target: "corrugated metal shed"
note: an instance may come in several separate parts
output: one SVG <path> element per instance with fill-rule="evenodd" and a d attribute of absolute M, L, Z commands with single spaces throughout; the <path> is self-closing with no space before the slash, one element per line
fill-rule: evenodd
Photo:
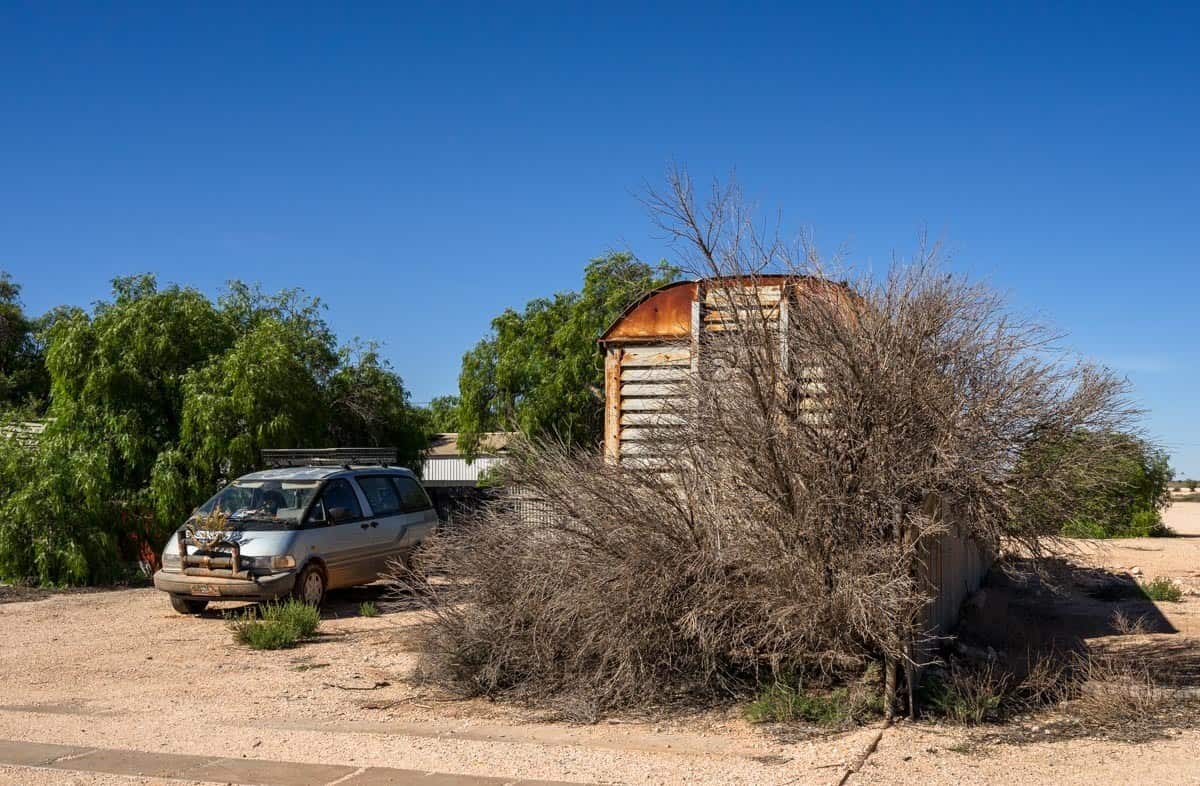
<path fill-rule="evenodd" d="M 673 283 L 653 291 L 626 309 L 599 339 L 605 350 L 605 454 L 610 460 L 652 468 L 663 459 L 655 443 L 664 430 L 680 426 L 678 387 L 688 373 L 698 368 L 701 340 L 704 335 L 734 330 L 750 318 L 786 328 L 791 307 L 807 298 L 833 298 L 844 301 L 853 295 L 845 284 L 805 276 L 765 275 L 751 277 L 711 279 Z"/>

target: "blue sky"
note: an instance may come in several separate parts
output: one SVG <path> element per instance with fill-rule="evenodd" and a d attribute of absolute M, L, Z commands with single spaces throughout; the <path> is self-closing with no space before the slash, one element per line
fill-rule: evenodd
<path fill-rule="evenodd" d="M 578 284 L 585 260 L 615 247 L 651 260 L 670 254 L 633 195 L 678 161 L 700 179 L 736 173 L 746 191 L 793 226 L 811 227 L 824 248 L 846 247 L 854 263 L 877 268 L 913 246 L 922 226 L 948 243 L 955 268 L 985 278 L 1070 333 L 1074 347 L 1130 376 L 1151 432 L 1169 447 L 1181 472 L 1200 477 L 1200 427 L 1193 392 L 1200 380 L 1197 256 L 1200 240 L 1200 12 L 1189 8 L 1046 4 L 967 10 L 964 4 L 818 5 L 606 4 L 339 4 L 237 5 L 16 3 L 0 0 L 0 265 L 21 283 L 29 310 L 99 299 L 113 276 L 145 271 L 213 293 L 230 277 L 262 282 L 269 289 L 298 285 L 323 298 L 339 335 L 379 339 L 418 401 L 455 390 L 459 358 L 503 308 Z"/>

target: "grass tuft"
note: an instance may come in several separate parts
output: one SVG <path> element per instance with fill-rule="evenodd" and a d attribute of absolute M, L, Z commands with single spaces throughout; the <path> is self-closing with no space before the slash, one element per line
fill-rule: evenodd
<path fill-rule="evenodd" d="M 747 719 L 754 723 L 777 723 L 804 722 L 827 728 L 838 728 L 860 723 L 869 718 L 881 715 L 883 710 L 882 701 L 874 679 L 876 672 L 870 672 L 864 677 L 848 686 L 825 690 L 809 690 L 778 681 L 765 686 L 747 706 L 745 712 Z"/>
<path fill-rule="evenodd" d="M 363 601 L 359 607 L 359 616 L 366 617 L 375 617 L 379 615 L 379 610 L 376 604 L 372 601 Z"/>
<path fill-rule="evenodd" d="M 951 723 L 964 724 L 980 724 L 986 721 L 998 719 L 1006 698 L 1011 675 L 994 666 L 991 662 L 975 669 L 953 662 L 943 673 L 932 676 L 923 687 L 923 704 L 929 713 Z"/>
<path fill-rule="evenodd" d="M 755 723 L 773 722 L 778 723 L 805 721 L 827 727 L 839 726 L 846 716 L 846 697 L 844 688 L 823 695 L 805 692 L 781 683 L 773 683 L 760 692 L 747 708 L 746 713 L 748 720 Z"/>
<path fill-rule="evenodd" d="M 271 602 L 258 607 L 252 607 L 241 614 L 230 615 L 228 622 L 235 640 L 254 649 L 283 649 L 293 647 L 298 643 L 314 636 L 320 624 L 319 611 L 313 606 L 294 599 L 290 599 L 283 602 Z"/>

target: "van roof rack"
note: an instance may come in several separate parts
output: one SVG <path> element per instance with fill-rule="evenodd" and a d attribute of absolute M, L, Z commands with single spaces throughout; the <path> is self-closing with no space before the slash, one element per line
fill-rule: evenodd
<path fill-rule="evenodd" d="M 262 449 L 260 452 L 263 465 L 272 468 L 311 466 L 343 466 L 348 468 L 354 465 L 363 466 L 389 466 L 397 463 L 397 449 L 393 447 L 346 447 L 342 448 L 279 449 Z"/>

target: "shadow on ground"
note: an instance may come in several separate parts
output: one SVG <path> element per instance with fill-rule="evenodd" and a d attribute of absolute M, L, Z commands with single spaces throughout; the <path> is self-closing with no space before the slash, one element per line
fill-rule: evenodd
<path fill-rule="evenodd" d="M 1146 599 L 1134 577 L 1128 574 L 1093 568 L 1080 567 L 1060 558 L 1037 562 L 1020 560 L 992 569 L 982 590 L 970 599 L 964 607 L 958 633 L 960 641 L 1006 654 L 1014 667 L 1031 654 L 1071 653 L 1084 651 L 1089 641 L 1127 633 L 1117 620 L 1139 621 L 1142 632 L 1149 634 L 1177 634 L 1177 630 L 1153 601 Z"/>
<path fill-rule="evenodd" d="M 1107 695 L 1115 702 L 1128 695 L 1131 704 L 1154 695 L 1162 699 L 1125 713 L 1112 711 L 1105 716 L 1070 710 L 1076 700 L 975 731 L 969 748 L 991 743 L 1015 744 L 1087 738 L 1098 738 L 1136 742 L 1166 737 L 1200 721 L 1200 638 L 1182 634 L 1169 620 L 1157 602 L 1147 599 L 1135 577 L 1125 572 L 1081 567 L 1061 558 L 1037 562 L 1017 562 L 992 569 L 982 590 L 965 603 L 955 646 L 960 652 L 985 653 L 1018 678 L 1023 678 L 1032 664 L 1044 658 L 1069 664 L 1063 678 L 1088 658 L 1114 659 L 1112 663 L 1127 664 L 1128 672 L 1117 671 L 1089 677 L 1084 693 Z"/>

